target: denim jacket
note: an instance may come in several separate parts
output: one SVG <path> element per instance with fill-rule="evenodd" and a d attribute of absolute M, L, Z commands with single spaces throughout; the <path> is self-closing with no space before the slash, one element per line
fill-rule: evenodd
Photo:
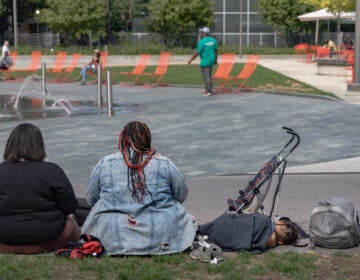
<path fill-rule="evenodd" d="M 88 202 L 92 209 L 81 230 L 98 237 L 104 246 L 107 255 L 133 255 L 166 254 L 180 252 L 192 246 L 195 235 L 195 228 L 192 221 L 192 217 L 181 203 L 187 198 L 188 190 L 183 177 L 172 161 L 158 154 L 154 155 L 144 169 L 148 193 L 141 202 L 136 202 L 131 195 L 128 185 L 127 167 L 121 153 L 117 152 L 100 160 L 90 176 L 86 193 Z"/>

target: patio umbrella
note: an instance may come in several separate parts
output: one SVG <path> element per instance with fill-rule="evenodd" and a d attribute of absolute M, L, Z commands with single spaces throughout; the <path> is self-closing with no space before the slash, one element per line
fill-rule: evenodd
<path fill-rule="evenodd" d="M 323 9 L 305 14 L 298 16 L 299 21 L 316 21 L 315 43 L 317 46 L 318 42 L 319 24 L 319 20 L 338 20 L 342 19 L 351 20 L 355 21 L 355 11 L 347 12 L 340 12 L 339 14 L 335 13 L 329 12 L 327 8 L 323 8 Z M 339 33 L 339 29 L 338 27 L 338 31 Z M 338 37 L 339 39 L 339 35 L 338 33 Z"/>

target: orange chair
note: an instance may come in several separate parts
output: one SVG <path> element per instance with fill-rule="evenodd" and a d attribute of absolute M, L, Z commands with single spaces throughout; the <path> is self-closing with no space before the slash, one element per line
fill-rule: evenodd
<path fill-rule="evenodd" d="M 53 80 L 55 82 L 67 82 L 71 81 L 70 78 L 70 77 L 77 66 L 81 57 L 81 54 L 79 53 L 74 53 L 72 56 L 70 61 L 68 65 L 63 71 L 59 72 Z"/>
<path fill-rule="evenodd" d="M 230 76 L 227 81 L 227 85 L 228 83 L 230 88 L 235 87 L 236 87 L 235 93 L 241 90 L 245 85 L 248 80 L 252 75 L 258 65 L 259 57 L 258 55 L 249 55 L 249 56 L 245 65 L 241 71 L 238 75 L 239 76 Z M 221 90 L 220 90 L 215 93 L 221 93 Z"/>
<path fill-rule="evenodd" d="M 305 61 L 307 51 L 309 46 L 305 43 L 300 43 L 302 44 L 298 44 L 294 46 L 296 57 L 297 60 L 301 61 Z"/>
<path fill-rule="evenodd" d="M 14 67 L 16 63 L 17 59 L 17 52 L 12 51 L 10 55 L 13 61 L 12 65 L 11 65 L 7 70 L 1 69 L 1 71 L 3 74 L 5 78 L 5 82 L 6 81 L 14 79 L 11 75 L 14 71 Z"/>
<path fill-rule="evenodd" d="M 154 87 L 158 86 L 161 80 L 166 73 L 170 62 L 171 53 L 169 52 L 161 52 L 160 55 L 158 64 L 154 72 L 155 73 L 143 73 L 142 72 L 141 77 L 147 77 L 149 81 L 143 85 L 149 87 Z"/>
<path fill-rule="evenodd" d="M 347 57 L 346 56 L 345 74 L 344 82 L 349 83 L 353 83 L 354 81 L 354 67 L 355 57 L 354 50 L 348 50 Z M 349 70 L 351 73 L 351 79 L 349 79 L 347 78 Z"/>
<path fill-rule="evenodd" d="M 227 82 L 227 80 L 229 77 L 232 69 L 235 62 L 236 54 L 225 54 L 221 55 L 221 58 L 220 63 L 215 73 L 212 77 L 214 81 L 214 83 L 219 83 L 218 88 L 221 91 L 224 86 Z"/>
<path fill-rule="evenodd" d="M 316 52 L 317 58 L 320 58 L 329 57 L 330 53 L 329 49 L 325 47 L 318 47 Z"/>
<path fill-rule="evenodd" d="M 51 74 L 55 74 L 56 75 L 61 72 L 62 72 L 65 66 L 66 61 L 67 57 L 67 52 L 59 51 L 57 54 L 55 62 L 53 68 L 46 72 L 48 72 L 51 76 Z M 49 79 L 53 78 L 50 76 Z"/>
<path fill-rule="evenodd" d="M 122 72 L 118 73 L 121 75 L 125 75 L 127 79 L 130 78 L 132 79 L 131 80 L 130 82 L 134 85 L 141 76 L 145 69 L 146 68 L 151 56 L 150 54 L 140 54 L 138 62 L 131 72 Z M 131 77 L 136 77 L 134 78 Z"/>
<path fill-rule="evenodd" d="M 33 51 L 31 55 L 31 58 L 29 66 L 24 70 L 17 70 L 12 72 L 17 76 L 15 78 L 18 80 L 24 79 L 26 75 L 30 74 L 30 75 L 35 73 L 41 68 L 41 64 L 42 54 L 40 51 Z"/>

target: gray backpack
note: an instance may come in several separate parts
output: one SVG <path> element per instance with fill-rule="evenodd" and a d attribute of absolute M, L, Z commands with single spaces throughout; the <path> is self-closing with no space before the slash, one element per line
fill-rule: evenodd
<path fill-rule="evenodd" d="M 343 198 L 333 198 L 319 203 L 319 205 L 311 210 L 309 234 L 310 238 L 314 245 L 327 248 L 349 248 L 357 246 L 360 240 L 360 230 L 358 213 L 354 208 L 352 203 Z"/>

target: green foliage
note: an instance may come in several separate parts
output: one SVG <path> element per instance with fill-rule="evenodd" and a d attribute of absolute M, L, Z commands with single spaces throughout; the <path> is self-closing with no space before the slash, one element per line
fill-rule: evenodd
<path fill-rule="evenodd" d="M 120 1 L 116 0 L 111 0 L 110 3 L 110 24 L 111 28 L 110 28 L 112 32 L 128 31 L 128 23 L 132 20 L 134 7 L 131 5 L 132 1 L 130 0 L 124 0 Z"/>
<path fill-rule="evenodd" d="M 100 0 L 85 1 L 81 0 L 46 0 L 47 8 L 41 9 L 39 17 L 39 21 L 48 24 L 49 28 L 54 32 L 61 32 L 73 36 L 78 39 L 83 35 L 87 34 L 90 29 L 94 35 L 99 34 L 104 34 L 105 30 L 106 1 Z"/>
<path fill-rule="evenodd" d="M 212 24 L 213 10 L 211 1 L 197 0 L 151 0 L 148 7 L 151 19 L 151 23 L 149 25 L 149 29 L 152 31 L 162 33 L 167 36 L 173 34 L 181 42 L 181 35 L 186 32 L 193 31 L 202 26 L 211 26 Z"/>
<path fill-rule="evenodd" d="M 297 17 L 305 13 L 312 11 L 313 6 L 309 4 L 303 3 L 299 0 L 259 0 L 258 3 L 259 12 L 261 13 L 265 21 L 279 31 L 284 33 L 288 37 L 292 33 L 296 33 L 302 31 L 309 24 L 300 22 Z"/>
<path fill-rule="evenodd" d="M 315 7 L 320 8 L 328 8 L 328 10 L 335 13 L 340 13 L 338 12 L 344 11 L 346 12 L 355 10 L 355 1 L 353 0 L 301 0 L 301 2 L 312 5 Z"/>

